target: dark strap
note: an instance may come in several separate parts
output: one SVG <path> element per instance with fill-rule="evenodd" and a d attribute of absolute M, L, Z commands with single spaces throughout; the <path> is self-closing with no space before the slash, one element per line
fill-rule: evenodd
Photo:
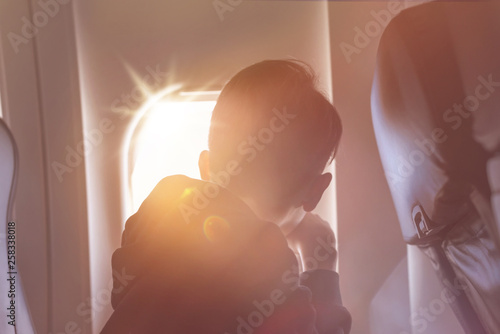
<path fill-rule="evenodd" d="M 487 334 L 469 300 L 465 292 L 466 287 L 460 287 L 460 285 L 465 283 L 458 278 L 449 261 L 441 245 L 442 244 L 434 244 L 426 249 L 425 253 L 438 265 L 434 266 L 438 277 L 443 286 L 446 291 L 448 296 L 450 296 L 449 303 L 452 309 L 466 334 Z"/>

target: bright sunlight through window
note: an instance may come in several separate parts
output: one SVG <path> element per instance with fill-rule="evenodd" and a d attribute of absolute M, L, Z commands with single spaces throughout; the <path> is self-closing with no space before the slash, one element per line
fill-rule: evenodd
<path fill-rule="evenodd" d="M 198 163 L 199 152 L 208 148 L 208 133 L 211 115 L 216 101 L 196 101 L 194 102 L 159 102 L 149 111 L 144 115 L 145 119 L 139 134 L 135 138 L 133 149 L 135 161 L 132 168 L 131 183 L 133 213 L 137 211 L 140 205 L 160 180 L 168 175 L 181 174 L 194 178 L 199 178 Z"/>

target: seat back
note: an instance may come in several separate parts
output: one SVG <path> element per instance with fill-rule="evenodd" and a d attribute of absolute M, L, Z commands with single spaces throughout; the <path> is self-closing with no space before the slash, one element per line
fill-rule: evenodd
<path fill-rule="evenodd" d="M 17 264 L 17 252 L 19 245 L 17 238 L 15 226 L 16 222 L 12 220 L 12 209 L 15 185 L 17 173 L 17 152 L 13 136 L 4 121 L 0 118 L 0 274 L 2 278 L 0 281 L 0 308 L 8 314 L 0 322 L 0 333 L 11 334 L 18 333 L 29 334 L 34 332 L 24 295 L 21 281 Z"/>
<path fill-rule="evenodd" d="M 498 225 L 493 217 L 491 175 L 489 180 L 487 168 L 499 145 L 488 147 L 480 140 L 483 134 L 489 138 L 499 138 L 500 90 L 500 20 L 500 8 L 498 2 L 432 2 L 405 10 L 388 25 L 380 41 L 372 93 L 372 114 L 377 143 L 405 241 L 420 246 L 433 262 L 443 284 L 460 282 L 461 291 L 451 304 L 466 333 L 500 333 L 500 322 L 497 318 L 500 311 L 500 242 Z"/>

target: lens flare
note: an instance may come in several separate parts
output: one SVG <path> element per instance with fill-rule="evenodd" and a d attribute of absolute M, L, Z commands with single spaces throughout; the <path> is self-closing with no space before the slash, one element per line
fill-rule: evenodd
<path fill-rule="evenodd" d="M 181 199 L 183 199 L 189 196 L 193 193 L 193 188 L 186 188 L 181 195 Z"/>
<path fill-rule="evenodd" d="M 217 216 L 210 216 L 205 219 L 203 226 L 203 229 L 205 236 L 208 240 L 212 242 L 221 240 L 229 232 L 230 226 L 228 222 L 224 218 Z"/>

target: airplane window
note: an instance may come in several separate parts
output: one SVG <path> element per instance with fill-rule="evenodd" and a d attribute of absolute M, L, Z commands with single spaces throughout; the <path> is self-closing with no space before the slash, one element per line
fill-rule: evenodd
<path fill-rule="evenodd" d="M 135 136 L 132 147 L 131 180 L 131 198 L 132 212 L 136 212 L 142 202 L 161 179 L 169 175 L 182 174 L 194 178 L 200 178 L 198 167 L 198 158 L 201 151 L 208 148 L 208 134 L 211 115 L 216 101 L 196 101 L 192 102 L 160 102 L 147 112 L 141 121 L 139 133 Z"/>

